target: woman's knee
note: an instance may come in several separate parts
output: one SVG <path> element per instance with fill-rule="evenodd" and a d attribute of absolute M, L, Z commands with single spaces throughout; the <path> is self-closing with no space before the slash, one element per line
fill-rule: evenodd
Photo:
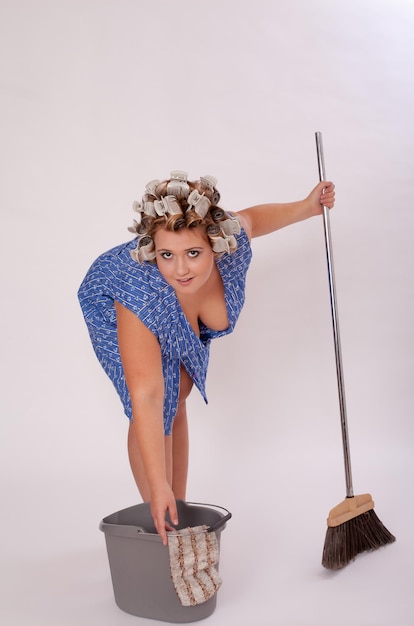
<path fill-rule="evenodd" d="M 186 400 L 183 400 L 179 403 L 176 415 L 174 419 L 173 426 L 173 432 L 178 428 L 182 427 L 187 425 L 187 419 Z"/>

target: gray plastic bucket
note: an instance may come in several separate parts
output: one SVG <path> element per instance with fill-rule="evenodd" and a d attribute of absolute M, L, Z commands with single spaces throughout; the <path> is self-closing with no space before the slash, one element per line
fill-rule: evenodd
<path fill-rule="evenodd" d="M 205 602 L 195 606 L 182 606 L 171 579 L 168 547 L 164 546 L 154 527 L 149 503 L 144 503 L 121 510 L 106 517 L 100 522 L 100 529 L 104 532 L 115 599 L 119 608 L 132 615 L 175 623 L 184 623 L 198 621 L 210 616 L 216 610 L 217 594 Z M 209 532 L 215 532 L 220 546 L 220 535 L 231 515 L 227 509 L 214 505 L 196 504 L 177 500 L 177 506 L 180 525 L 176 529 L 205 525 L 209 526 Z"/>

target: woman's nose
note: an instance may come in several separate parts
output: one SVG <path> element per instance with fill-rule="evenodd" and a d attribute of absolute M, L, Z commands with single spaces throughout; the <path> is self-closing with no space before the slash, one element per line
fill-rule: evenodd
<path fill-rule="evenodd" d="M 189 273 L 187 272 L 189 271 L 187 261 L 185 258 L 177 258 L 177 262 L 176 269 L 178 275 L 180 276 L 184 276 Z"/>

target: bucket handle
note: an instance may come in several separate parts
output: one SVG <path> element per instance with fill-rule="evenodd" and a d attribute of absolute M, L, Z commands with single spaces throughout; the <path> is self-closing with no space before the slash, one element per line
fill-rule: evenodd
<path fill-rule="evenodd" d="M 233 514 L 223 507 L 217 505 L 213 505 L 204 503 L 186 502 L 187 505 L 192 506 L 190 505 L 200 506 L 208 508 L 219 509 L 225 512 L 225 515 L 212 525 L 208 527 L 207 532 L 214 532 L 226 524 L 226 522 L 230 520 Z"/>

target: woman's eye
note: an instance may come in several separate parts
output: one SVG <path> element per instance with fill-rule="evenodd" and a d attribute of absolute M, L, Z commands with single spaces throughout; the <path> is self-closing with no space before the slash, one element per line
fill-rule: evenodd
<path fill-rule="evenodd" d="M 170 252 L 162 252 L 161 255 L 162 258 L 165 259 L 170 259 L 172 257 L 172 253 Z"/>
<path fill-rule="evenodd" d="M 192 251 L 188 251 L 190 252 L 188 253 L 191 258 L 194 258 L 198 256 L 199 255 L 199 251 L 197 250 L 190 250 Z"/>

